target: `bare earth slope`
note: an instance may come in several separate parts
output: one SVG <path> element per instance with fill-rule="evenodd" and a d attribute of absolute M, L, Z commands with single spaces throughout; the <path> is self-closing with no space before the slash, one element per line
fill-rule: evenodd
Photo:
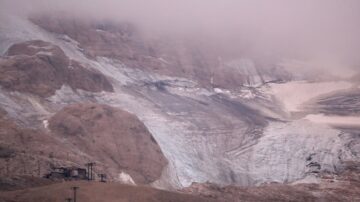
<path fill-rule="evenodd" d="M 65 183 L 60 183 L 48 186 L 11 192 L 0 192 L 0 202 L 7 202 L 63 202 L 67 198 L 72 196 L 71 186 L 76 186 L 80 187 L 77 196 L 77 201 L 96 202 L 104 201 L 111 202 L 211 202 L 215 200 L 200 196 L 197 196 L 180 193 L 170 192 L 142 186 L 133 186 L 110 183 L 102 183 L 96 182 L 92 183 L 86 182 L 67 182 Z"/>

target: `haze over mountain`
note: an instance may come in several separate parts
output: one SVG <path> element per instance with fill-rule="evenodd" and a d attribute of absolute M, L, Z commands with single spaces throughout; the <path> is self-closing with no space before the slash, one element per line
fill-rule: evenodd
<path fill-rule="evenodd" d="M 360 140 L 360 61 L 358 55 L 360 51 L 360 3 L 355 0 L 344 1 L 330 0 L 309 1 L 261 0 L 190 1 L 140 0 L 126 1 L 98 0 L 84 1 L 1 0 L 0 11 L 0 187 L 4 190 L 25 189 L 30 186 L 45 185 L 38 189 L 14 192 L 2 192 L 0 199 L 6 201 L 37 200 L 45 190 L 62 192 L 73 183 L 49 186 L 41 177 L 57 167 L 82 167 L 89 162 L 96 162 L 95 174 L 105 173 L 113 184 L 103 185 L 81 183 L 87 190 L 94 189 L 109 190 L 109 200 L 117 201 L 117 197 L 129 197 L 124 191 L 121 196 L 112 191 L 118 188 L 136 193 L 144 191 L 138 200 L 163 201 L 169 200 L 260 201 L 279 200 L 338 201 L 359 200 Z M 94 200 L 102 194 L 86 192 L 82 197 Z M 46 199 L 63 201 L 62 195 L 52 194 L 56 198 Z M 180 194 L 159 191 L 154 188 L 176 191 Z M 136 185 L 130 188 L 116 183 Z M 22 196 L 14 199 L 14 193 Z"/>
<path fill-rule="evenodd" d="M 50 0 L 2 0 L 2 11 L 25 15 L 30 13 L 49 12 L 63 12 L 66 16 L 70 15 L 90 19 L 109 19 L 117 21 L 128 21 L 135 24 L 149 34 L 164 35 L 168 32 L 179 37 L 186 37 L 214 46 L 218 49 L 220 47 L 237 56 L 247 54 L 263 57 L 277 57 L 277 59 L 305 59 L 315 61 L 317 67 L 335 68 L 342 69 L 346 67 L 358 67 L 359 61 L 357 54 L 360 50 L 360 41 L 358 37 L 360 31 L 358 23 L 360 2 L 353 0 L 344 2 L 336 0 L 302 1 L 295 1 L 277 0 L 271 1 L 259 0 L 255 1 L 243 0 L 208 1 L 204 0 L 191 1 L 141 0 L 124 0 L 120 1 L 108 0 L 92 0 L 88 1 L 82 0 L 73 1 L 69 0 L 62 1 Z"/>

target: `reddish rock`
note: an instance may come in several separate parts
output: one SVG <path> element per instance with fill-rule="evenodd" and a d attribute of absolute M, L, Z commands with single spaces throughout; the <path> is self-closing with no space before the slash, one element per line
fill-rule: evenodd
<path fill-rule="evenodd" d="M 0 85 L 9 90 L 30 93 L 45 97 L 51 96 L 65 84 L 69 85 L 74 90 L 79 89 L 93 92 L 108 91 L 113 91 L 113 87 L 104 75 L 95 70 L 90 70 L 83 67 L 78 62 L 70 60 L 59 47 L 43 41 L 36 40 L 17 44 L 10 47 L 7 52 L 7 57 L 0 58 Z"/>
<path fill-rule="evenodd" d="M 95 171 L 97 174 L 102 173 L 106 173 L 110 181 L 116 180 L 121 172 L 129 174 L 137 184 L 145 184 L 150 183 L 158 179 L 161 175 L 163 168 L 167 165 L 167 161 L 157 143 L 145 126 L 140 120 L 130 113 L 109 106 L 89 103 L 71 105 L 66 107 L 54 115 L 49 121 L 49 130 L 23 128 L 17 124 L 7 116 L 6 112 L 0 108 L 0 179 L 5 177 L 14 176 L 34 176 L 41 177 L 50 171 L 52 166 L 71 166 L 84 167 L 87 162 L 96 162 Z"/>
<path fill-rule="evenodd" d="M 40 130 L 25 128 L 18 125 L 7 115 L 5 111 L 0 109 L 0 181 L 4 180 L 7 181 L 14 176 L 33 176 L 42 177 L 47 172 L 48 172 L 51 165 L 55 161 L 50 154 L 55 152 L 57 158 L 65 160 L 67 147 L 62 145 L 50 135 L 44 131 Z M 9 183 L 3 182 L 4 184 L 0 186 L 11 187 Z M 17 187 L 16 182 L 13 187 Z M 22 179 L 26 177 L 18 177 Z"/>
<path fill-rule="evenodd" d="M 73 143 L 79 150 L 92 156 L 94 160 L 101 162 L 113 168 L 117 168 L 119 173 L 123 171 L 131 175 L 136 183 L 148 183 L 154 181 L 159 178 L 167 162 L 157 143 L 145 126 L 137 117 L 127 112 L 109 106 L 90 103 L 84 103 L 67 106 L 50 119 L 50 129 L 58 136 L 67 139 Z"/>

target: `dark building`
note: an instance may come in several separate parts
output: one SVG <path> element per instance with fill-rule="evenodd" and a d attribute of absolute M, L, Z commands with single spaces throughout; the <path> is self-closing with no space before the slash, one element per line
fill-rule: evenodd
<path fill-rule="evenodd" d="M 74 167 L 55 167 L 51 172 L 44 176 L 47 178 L 52 179 L 57 179 L 74 180 L 86 180 L 87 178 L 87 173 L 86 169 L 82 168 Z"/>

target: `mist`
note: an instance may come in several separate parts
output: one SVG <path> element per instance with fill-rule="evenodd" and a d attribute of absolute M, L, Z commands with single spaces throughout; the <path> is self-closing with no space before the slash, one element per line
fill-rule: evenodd
<path fill-rule="evenodd" d="M 167 34 L 182 37 L 189 37 L 218 47 L 235 55 L 244 55 L 269 58 L 313 61 L 311 68 L 318 68 L 342 70 L 348 68 L 360 70 L 360 1 L 356 0 L 232 0 L 211 1 L 207 0 L 77 0 L 1 0 L 1 11 L 26 16 L 36 13 L 49 12 L 47 13 L 58 12 L 77 17 L 92 19 L 122 21 L 128 21 L 133 23 L 146 33 L 150 35 L 163 35 Z"/>

